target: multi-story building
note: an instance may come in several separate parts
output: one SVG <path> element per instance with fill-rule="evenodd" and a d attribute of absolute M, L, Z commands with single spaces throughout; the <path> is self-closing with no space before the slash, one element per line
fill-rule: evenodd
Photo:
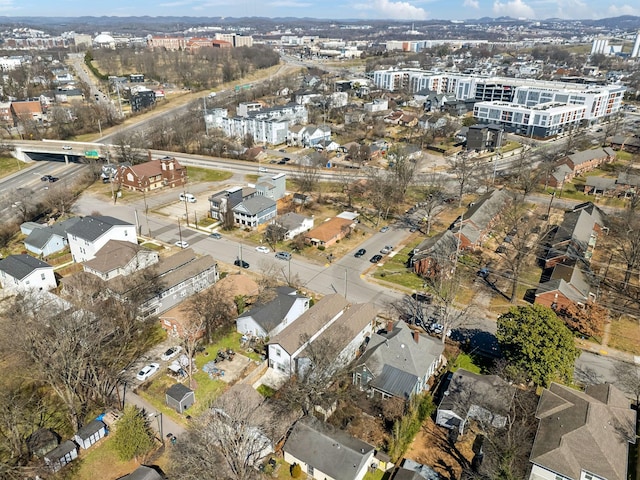
<path fill-rule="evenodd" d="M 228 137 L 243 138 L 247 135 L 251 135 L 255 142 L 278 145 L 286 142 L 290 125 L 308 122 L 308 113 L 305 107 L 297 104 L 288 104 L 283 106 L 257 109 L 254 104 L 241 104 L 242 108 L 237 109 L 246 116 L 226 117 L 216 117 L 217 123 Z"/>

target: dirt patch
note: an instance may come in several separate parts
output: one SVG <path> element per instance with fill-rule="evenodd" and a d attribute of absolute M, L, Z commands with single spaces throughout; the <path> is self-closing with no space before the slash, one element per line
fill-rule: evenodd
<path fill-rule="evenodd" d="M 469 465 L 473 457 L 472 446 L 475 435 L 470 432 L 454 445 L 449 442 L 448 437 L 449 430 L 438 426 L 429 418 L 424 423 L 404 457 L 433 468 L 445 479 L 454 480 L 459 479 L 464 465 Z"/>

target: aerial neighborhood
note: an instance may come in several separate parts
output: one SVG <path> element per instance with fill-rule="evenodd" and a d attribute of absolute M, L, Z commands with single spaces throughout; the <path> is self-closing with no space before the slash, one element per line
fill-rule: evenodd
<path fill-rule="evenodd" d="M 588 21 L 534 13 L 533 2 L 495 2 L 492 17 L 479 15 L 479 2 L 463 2 L 476 20 L 426 20 L 426 11 L 406 1 L 372 5 L 385 20 L 322 20 L 284 15 L 277 17 L 23 17 L 18 28 L 7 16 L 0 20 L 0 136 L 0 347 L 3 369 L 0 392 L 0 479 L 211 480 L 311 479 L 333 480 L 640 480 L 640 15 L 609 18 L 593 13 Z"/>

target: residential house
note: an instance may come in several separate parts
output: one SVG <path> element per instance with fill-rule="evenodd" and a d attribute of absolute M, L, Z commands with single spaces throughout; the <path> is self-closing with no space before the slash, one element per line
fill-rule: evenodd
<path fill-rule="evenodd" d="M 159 256 L 157 252 L 126 241 L 118 240 L 109 240 L 95 255 L 93 259 L 84 262 L 83 267 L 84 271 L 95 275 L 106 281 L 121 275 L 126 276 L 155 264 L 159 262 Z"/>
<path fill-rule="evenodd" d="M 287 145 L 306 147 L 312 147 L 318 144 L 322 141 L 331 141 L 331 128 L 327 125 L 318 126 L 314 125 L 308 125 L 300 128 L 290 128 L 287 137 Z"/>
<path fill-rule="evenodd" d="M 53 267 L 50 265 L 27 254 L 19 254 L 17 255 L 10 255 L 0 261 L 0 283 L 5 291 L 13 293 L 23 292 L 29 290 L 43 290 L 47 291 L 56 288 L 57 284 Z"/>
<path fill-rule="evenodd" d="M 314 220 L 312 217 L 306 217 L 294 212 L 289 212 L 278 217 L 272 222 L 282 228 L 287 232 L 283 235 L 285 240 L 290 240 L 301 234 L 306 232 L 313 228 Z"/>
<path fill-rule="evenodd" d="M 322 140 L 316 144 L 315 147 L 317 149 L 326 152 L 334 152 L 338 150 L 340 146 L 337 142 L 330 140 Z"/>
<path fill-rule="evenodd" d="M 29 122 L 35 122 L 39 124 L 43 122 L 45 118 L 45 114 L 43 111 L 41 103 L 39 100 L 31 100 L 27 101 L 15 101 L 11 102 L 11 113 L 13 121 L 13 126 L 23 125 Z"/>
<path fill-rule="evenodd" d="M 160 473 L 154 469 L 145 465 L 141 465 L 135 470 L 129 474 L 119 478 L 118 480 L 164 480 Z"/>
<path fill-rule="evenodd" d="M 257 195 L 246 200 L 244 200 L 233 208 L 233 212 L 235 224 L 245 227 L 255 228 L 259 226 L 267 223 L 277 215 L 277 203 L 272 199 L 262 195 Z"/>
<path fill-rule="evenodd" d="M 455 95 L 451 95 L 434 91 L 427 89 L 423 89 L 413 94 L 413 100 L 421 106 L 428 112 L 439 112 L 447 101 L 455 100 Z"/>
<path fill-rule="evenodd" d="M 387 115 L 383 119 L 383 121 L 390 124 L 404 126 L 412 127 L 418 124 L 418 117 L 413 114 L 404 112 L 401 110 L 396 110 Z"/>
<path fill-rule="evenodd" d="M 493 227 L 497 222 L 501 213 L 510 201 L 510 194 L 504 190 L 500 189 L 487 193 L 475 202 L 471 204 L 467 211 L 452 225 L 452 230 L 459 240 L 460 249 L 465 250 L 474 250 L 480 247 L 484 241 L 489 235 Z"/>
<path fill-rule="evenodd" d="M 235 298 L 241 297 L 245 300 L 246 304 L 252 304 L 260 289 L 257 283 L 247 275 L 227 275 L 209 288 L 214 289 L 219 296 L 226 300 L 229 309 L 237 314 L 237 306 L 234 301 Z M 184 338 L 185 328 L 191 325 L 192 316 L 188 308 L 181 304 L 167 310 L 159 316 L 160 326 L 172 337 Z M 196 335 L 204 335 L 204 329 Z"/>
<path fill-rule="evenodd" d="M 255 186 L 256 190 L 256 194 L 269 198 L 275 201 L 279 200 L 285 196 L 286 192 L 286 173 L 279 173 L 272 175 L 264 175 L 258 178 Z"/>
<path fill-rule="evenodd" d="M 11 108 L 11 102 L 0 102 L 0 125 L 9 125 L 13 124 L 13 120 Z"/>
<path fill-rule="evenodd" d="M 149 293 L 150 297 L 141 304 L 141 316 L 145 317 L 163 313 L 177 305 L 198 292 L 216 283 L 219 278 L 217 263 L 210 255 L 198 256 L 188 247 L 169 257 L 163 258 L 155 265 L 151 267 L 150 274 L 146 274 L 145 281 L 156 283 L 155 291 Z M 106 282 L 106 288 L 119 297 L 126 298 L 131 294 L 132 282 L 120 276 Z M 146 273 L 142 271 L 135 274 L 141 275 Z"/>
<path fill-rule="evenodd" d="M 338 294 L 333 294 L 324 297 L 292 323 L 269 341 L 268 348 L 269 367 L 286 375 L 291 375 L 307 364 L 308 360 L 303 353 L 307 345 L 317 340 L 331 327 L 333 327 L 326 338 L 331 338 L 339 352 L 336 356 L 336 367 L 342 362 L 353 358 L 367 333 L 372 330 L 376 312 L 370 304 L 350 305 L 345 298 Z"/>
<path fill-rule="evenodd" d="M 586 176 L 583 193 L 590 195 L 598 195 L 611 196 L 615 194 L 619 186 L 614 178 L 595 176 Z M 564 167 L 568 168 L 565 164 Z"/>
<path fill-rule="evenodd" d="M 383 112 L 387 111 L 389 109 L 388 104 L 388 99 L 375 99 L 371 102 L 364 103 L 363 107 L 365 112 L 371 114 Z"/>
<path fill-rule="evenodd" d="M 413 330 L 404 322 L 400 322 L 396 325 L 390 322 L 386 329 L 372 335 L 356 365 L 353 375 L 353 383 L 363 389 L 369 391 L 372 396 L 382 398 L 398 397 L 406 400 L 413 396 L 429 390 L 432 378 L 441 366 L 446 363 L 444 356 L 444 344 L 439 340 L 429 336 L 422 335 L 417 330 Z"/>
<path fill-rule="evenodd" d="M 68 242 L 73 259 L 77 264 L 95 258 L 97 252 L 110 240 L 119 240 L 129 242 L 137 245 L 136 227 L 129 223 L 110 216 L 86 216 L 68 228 L 67 233 Z"/>
<path fill-rule="evenodd" d="M 66 440 L 55 448 L 44 455 L 45 464 L 54 472 L 56 472 L 66 465 L 74 460 L 78 457 L 78 447 L 72 440 Z"/>
<path fill-rule="evenodd" d="M 425 278 L 435 278 L 452 268 L 458 246 L 458 239 L 451 230 L 447 230 L 432 237 L 429 237 L 424 240 L 414 249 L 409 262 L 415 273 Z"/>
<path fill-rule="evenodd" d="M 28 251 L 40 257 L 46 257 L 63 250 L 68 246 L 67 231 L 70 227 L 76 224 L 81 219 L 78 217 L 73 217 L 59 223 L 56 223 L 50 226 L 40 225 L 39 228 L 33 228 L 24 241 L 25 247 Z"/>
<path fill-rule="evenodd" d="M 311 478 L 321 480 L 362 480 L 367 472 L 375 454 L 375 447 L 364 442 L 313 417 L 305 417 L 297 421 L 283 447 L 284 459 L 287 463 L 300 465 L 304 474 Z"/>
<path fill-rule="evenodd" d="M 136 91 L 131 93 L 130 100 L 131 112 L 139 112 L 153 107 L 156 103 L 156 95 L 154 91 L 149 89 L 139 89 Z"/>
<path fill-rule="evenodd" d="M 252 187 L 238 187 L 232 187 L 216 193 L 209 197 L 210 209 L 211 218 L 218 220 L 223 220 L 227 212 L 242 202 L 251 198 L 257 195 L 256 189 Z"/>
<path fill-rule="evenodd" d="M 166 187 L 174 188 L 185 185 L 187 181 L 187 170 L 175 158 L 169 157 L 149 161 L 138 165 L 120 166 L 117 171 L 115 177 L 114 182 L 127 189 L 143 192 L 147 192 Z"/>
<path fill-rule="evenodd" d="M 614 162 L 616 158 L 616 154 L 613 149 L 606 147 L 582 151 L 569 155 L 561 159 L 559 163 L 566 165 L 570 168 L 570 172 L 565 181 L 571 181 L 574 177 L 582 175 L 587 172 L 600 167 L 601 165 Z"/>
<path fill-rule="evenodd" d="M 561 164 L 556 166 L 550 174 L 545 180 L 541 179 L 541 183 L 544 183 L 548 186 L 552 187 L 556 189 L 563 188 L 564 184 L 572 178 L 572 170 L 567 164 Z"/>
<path fill-rule="evenodd" d="M 445 101 L 442 106 L 442 110 L 450 115 L 458 117 L 465 115 L 474 111 L 474 106 L 476 102 L 475 97 L 470 99 L 458 100 L 451 100 Z"/>
<path fill-rule="evenodd" d="M 447 120 L 445 116 L 441 115 L 422 115 L 418 120 L 418 125 L 421 129 L 426 130 L 438 130 L 442 128 L 447 125 Z"/>
<path fill-rule="evenodd" d="M 167 405 L 181 414 L 183 413 L 195 403 L 195 395 L 193 390 L 180 383 L 176 383 L 167 389 L 165 393 L 165 400 Z"/>
<path fill-rule="evenodd" d="M 502 126 L 491 124 L 483 124 L 481 125 L 473 125 L 469 126 L 467 134 L 467 142 L 466 146 L 467 150 L 474 150 L 478 152 L 491 151 L 499 149 L 506 143 L 507 137 Z"/>
<path fill-rule="evenodd" d="M 322 223 L 304 234 L 305 243 L 317 246 L 323 246 L 328 247 L 350 234 L 355 225 L 352 220 L 336 217 L 334 217 Z"/>
<path fill-rule="evenodd" d="M 390 480 L 444 480 L 442 476 L 432 468 L 426 465 L 418 463 L 409 459 L 403 459 L 401 467 L 400 467 L 395 471 Z"/>
<path fill-rule="evenodd" d="M 633 135 L 629 136 L 623 135 L 614 135 L 610 140 L 610 145 L 613 150 L 621 150 L 626 151 L 630 153 L 640 153 L 640 135 Z"/>
<path fill-rule="evenodd" d="M 287 286 L 281 286 L 274 289 L 275 297 L 267 302 L 253 306 L 254 307 L 243 313 L 236 319 L 237 331 L 245 335 L 263 338 L 272 338 L 293 322 L 297 320 L 301 315 L 309 309 L 309 298 L 303 295 L 298 294 L 296 290 Z"/>
<path fill-rule="evenodd" d="M 536 413 L 539 423 L 530 457 L 532 465 L 529 480 L 626 480 L 629 461 L 629 443 L 635 443 L 636 412 L 629 407 L 629 401 L 622 392 L 610 384 L 589 385 L 584 392 L 553 382 L 540 396 Z"/>
<path fill-rule="evenodd" d="M 106 424 L 99 420 L 95 419 L 87 424 L 80 428 L 74 436 L 73 439 L 78 446 L 83 449 L 87 449 L 96 443 L 105 436 L 107 435 L 107 429 Z"/>
<path fill-rule="evenodd" d="M 60 436 L 49 428 L 39 428 L 26 438 L 26 444 L 29 454 L 42 459 L 47 453 L 59 446 L 60 442 Z"/>
<path fill-rule="evenodd" d="M 514 388 L 497 375 L 483 375 L 473 373 L 461 368 L 453 373 L 448 385 L 444 386 L 445 391 L 436 413 L 436 424 L 458 431 L 459 435 L 463 435 L 468 421 L 472 419 L 487 427 L 502 428 L 506 425 L 510 402 L 514 395 Z"/>
<path fill-rule="evenodd" d="M 623 196 L 626 198 L 629 196 L 633 196 L 637 194 L 640 190 L 640 175 L 630 174 L 632 173 L 620 172 L 616 180 L 617 190 L 618 195 Z"/>
<path fill-rule="evenodd" d="M 558 310 L 572 305 L 584 305 L 589 301 L 595 301 L 597 280 L 595 275 L 591 271 L 588 264 L 582 258 L 568 259 L 563 263 L 555 264 L 551 269 L 544 272 L 536 290 L 534 303 L 539 304 Z"/>

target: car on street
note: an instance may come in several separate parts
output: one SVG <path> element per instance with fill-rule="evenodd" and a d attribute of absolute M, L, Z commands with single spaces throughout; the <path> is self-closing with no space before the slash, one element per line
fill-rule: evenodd
<path fill-rule="evenodd" d="M 380 251 L 381 254 L 386 254 L 390 253 L 393 249 L 394 247 L 390 245 L 385 245 Z"/>
<path fill-rule="evenodd" d="M 282 260 L 286 260 L 287 261 L 291 260 L 291 253 L 282 251 L 280 252 L 278 252 L 275 254 L 275 258 Z"/>
<path fill-rule="evenodd" d="M 270 249 L 268 247 L 264 246 L 258 246 L 255 248 L 257 252 L 263 253 L 267 254 L 270 253 Z"/>
<path fill-rule="evenodd" d="M 136 379 L 140 381 L 145 381 L 153 375 L 159 370 L 160 365 L 157 363 L 152 363 L 147 365 L 140 370 L 136 376 Z"/>
<path fill-rule="evenodd" d="M 210 234 L 210 237 L 216 239 L 221 239 L 222 237 L 222 235 L 221 234 L 217 232 L 214 232 Z"/>
<path fill-rule="evenodd" d="M 259 172 L 262 173 L 267 173 L 268 171 L 268 169 L 264 167 L 259 167 Z"/>
<path fill-rule="evenodd" d="M 241 267 L 245 269 L 248 269 L 250 265 L 249 264 L 249 263 L 245 261 L 240 259 L 236 259 L 234 262 L 234 265 L 237 266 Z"/>
<path fill-rule="evenodd" d="M 381 261 L 383 257 L 381 256 L 383 255 L 375 254 L 370 260 L 371 263 L 377 263 Z"/>
<path fill-rule="evenodd" d="M 418 302 L 421 302 L 430 304 L 432 301 L 432 295 L 428 293 L 420 292 L 414 292 L 411 296 L 412 299 Z"/>
<path fill-rule="evenodd" d="M 68 145 L 65 145 L 61 148 L 64 150 L 72 150 L 72 147 Z"/>
<path fill-rule="evenodd" d="M 381 234 L 382 233 L 386 233 L 389 229 L 389 227 L 387 226 L 385 226 L 380 229 Z"/>
<path fill-rule="evenodd" d="M 41 181 L 46 182 L 44 181 L 49 181 L 50 177 L 51 178 L 53 177 L 50 175 L 45 175 L 41 177 Z"/>
<path fill-rule="evenodd" d="M 282 153 L 286 153 L 286 149 L 279 149 L 278 151 Z"/>
<path fill-rule="evenodd" d="M 53 183 L 59 180 L 59 178 L 54 176 L 49 176 L 48 181 L 49 183 Z"/>
<path fill-rule="evenodd" d="M 184 249 L 189 247 L 189 243 L 185 241 L 177 241 L 176 243 L 175 241 L 175 246 L 179 247 L 180 248 Z"/>
<path fill-rule="evenodd" d="M 359 258 L 365 255 L 366 254 L 366 250 L 362 248 L 356 252 L 354 256 L 357 258 Z"/>
<path fill-rule="evenodd" d="M 173 346 L 166 350 L 161 356 L 161 360 L 166 361 L 167 361 L 173 358 L 179 354 L 182 350 L 182 346 L 176 345 L 178 346 Z"/>

